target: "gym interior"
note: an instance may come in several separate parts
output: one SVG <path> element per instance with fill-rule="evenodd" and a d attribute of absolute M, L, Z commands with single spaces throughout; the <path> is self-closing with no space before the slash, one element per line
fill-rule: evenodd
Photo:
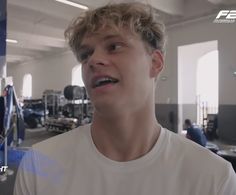
<path fill-rule="evenodd" d="M 39 1 L 23 0 L 0 0 L 0 81 L 1 93 L 0 116 L 0 194 L 5 195 L 12 195 L 17 168 L 21 159 L 33 144 L 73 129 L 77 127 L 91 122 L 93 115 L 93 107 L 86 92 L 81 76 L 81 66 L 77 61 L 67 44 L 64 37 L 64 32 L 71 20 L 86 10 L 101 6 L 111 2 L 107 0 L 78 0 L 59 2 L 55 0 L 43 0 Z M 236 41 L 235 37 L 236 29 L 236 20 L 235 16 L 236 4 L 235 0 L 172 0 L 168 1 L 160 0 L 151 3 L 158 11 L 166 26 L 166 32 L 168 36 L 164 70 L 161 74 L 156 87 L 156 117 L 160 124 L 174 132 L 185 136 L 186 132 L 183 127 L 185 119 L 189 119 L 198 127 L 202 129 L 207 139 L 207 148 L 218 155 L 232 163 L 234 170 L 236 171 L 236 61 Z M 120 0 L 115 2 L 126 2 Z"/>

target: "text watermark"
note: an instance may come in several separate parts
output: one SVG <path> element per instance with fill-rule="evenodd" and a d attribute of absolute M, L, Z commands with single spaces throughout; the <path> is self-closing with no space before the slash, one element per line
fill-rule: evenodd
<path fill-rule="evenodd" d="M 0 174 L 2 172 L 6 172 L 6 171 L 8 167 L 9 166 L 1 166 L 0 169 Z"/>
<path fill-rule="evenodd" d="M 236 20 L 236 10 L 220 10 L 218 14 L 213 22 L 216 23 L 234 23 Z"/>

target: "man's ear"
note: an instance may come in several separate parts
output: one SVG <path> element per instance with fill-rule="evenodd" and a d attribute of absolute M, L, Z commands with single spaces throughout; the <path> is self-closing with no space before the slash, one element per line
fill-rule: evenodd
<path fill-rule="evenodd" d="M 157 50 L 153 50 L 152 55 L 152 65 L 150 71 L 150 76 L 154 78 L 154 77 L 156 78 L 162 70 L 164 65 L 164 59 L 163 55 L 160 51 L 156 49 Z"/>

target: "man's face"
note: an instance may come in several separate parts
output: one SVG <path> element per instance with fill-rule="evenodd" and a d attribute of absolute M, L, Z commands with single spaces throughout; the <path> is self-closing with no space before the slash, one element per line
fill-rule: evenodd
<path fill-rule="evenodd" d="M 107 28 L 101 29 L 95 33 L 85 36 L 82 41 L 81 46 L 77 55 L 82 63 L 82 72 L 83 80 L 89 96 L 95 107 L 95 110 L 105 109 L 107 111 L 116 111 L 122 109 L 128 109 L 128 108 L 136 110 L 148 101 L 150 97 L 153 97 L 154 89 L 154 78 L 158 75 L 162 68 L 163 63 L 161 54 L 157 51 L 153 52 L 147 52 L 147 49 L 139 36 L 123 29 L 118 32 Z"/>

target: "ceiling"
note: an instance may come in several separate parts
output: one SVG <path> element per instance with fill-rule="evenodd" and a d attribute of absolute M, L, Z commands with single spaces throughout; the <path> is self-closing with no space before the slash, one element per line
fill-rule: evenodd
<path fill-rule="evenodd" d="M 14 39 L 18 41 L 18 43 L 7 43 L 7 65 L 17 65 L 37 59 L 39 60 L 48 56 L 64 52 L 68 50 L 67 44 L 64 39 L 64 31 L 72 19 L 80 14 L 84 10 L 57 2 L 54 0 L 7 0 L 7 35 L 8 39 Z M 192 0 L 148 0 L 152 5 L 159 10 L 162 17 L 167 26 L 170 27 L 179 23 L 199 19 L 217 14 L 220 9 L 232 9 L 236 4 L 236 0 L 200 0 L 196 1 Z M 110 2 L 109 0 L 72 0 L 87 6 L 91 9 L 92 8 L 100 6 Z M 113 2 L 126 2 L 132 0 L 113 0 Z"/>

